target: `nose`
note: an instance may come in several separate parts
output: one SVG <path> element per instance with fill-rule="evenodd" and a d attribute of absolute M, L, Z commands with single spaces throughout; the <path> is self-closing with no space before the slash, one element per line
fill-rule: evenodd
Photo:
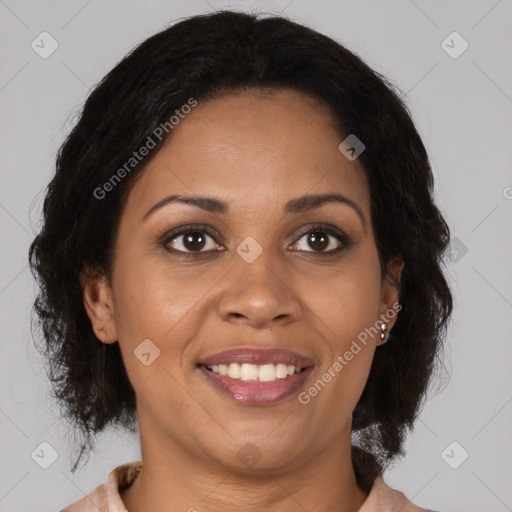
<path fill-rule="evenodd" d="M 277 324 L 284 325 L 298 320 L 302 314 L 301 301 L 293 289 L 293 276 L 284 268 L 285 262 L 277 266 L 275 258 L 272 260 L 269 254 L 264 251 L 253 263 L 247 263 L 240 258 L 226 277 L 218 304 L 219 314 L 224 321 L 244 324 L 256 328 L 267 328 Z"/>

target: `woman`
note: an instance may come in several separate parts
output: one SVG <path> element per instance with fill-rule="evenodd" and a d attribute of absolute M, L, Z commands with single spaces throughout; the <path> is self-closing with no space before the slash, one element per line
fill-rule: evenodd
<path fill-rule="evenodd" d="M 224 11 L 186 19 L 144 41 L 109 73 L 87 99 L 80 120 L 62 146 L 44 204 L 44 225 L 30 248 L 31 267 L 42 289 L 35 306 L 43 327 L 51 378 L 57 398 L 84 435 L 79 459 L 93 446 L 94 436 L 111 424 L 140 429 L 142 459 L 113 469 L 108 481 L 64 511 L 237 510 L 423 511 L 383 481 L 382 472 L 403 450 L 404 440 L 417 415 L 435 365 L 452 309 L 452 296 L 440 266 L 450 233 L 432 198 L 433 180 L 426 151 L 403 102 L 389 84 L 356 56 L 326 36 L 285 19 Z"/>

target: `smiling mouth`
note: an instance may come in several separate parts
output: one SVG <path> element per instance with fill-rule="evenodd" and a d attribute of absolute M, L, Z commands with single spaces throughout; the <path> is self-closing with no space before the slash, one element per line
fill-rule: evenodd
<path fill-rule="evenodd" d="M 313 366 L 302 368 L 284 364 L 268 364 L 260 365 L 231 363 L 219 365 L 197 365 L 198 368 L 208 383 L 223 395 L 243 406 L 268 406 L 282 401 L 294 395 L 304 383 L 313 370 Z M 227 373 L 222 375 L 221 371 Z"/>
<path fill-rule="evenodd" d="M 226 376 L 232 379 L 246 382 L 250 381 L 267 382 L 274 382 L 280 379 L 285 379 L 293 375 L 300 373 L 306 369 L 296 366 L 283 363 L 273 364 L 261 364 L 263 365 L 230 363 L 231 364 L 209 365 L 201 365 L 211 372 L 222 376 Z"/>
<path fill-rule="evenodd" d="M 314 368 L 314 362 L 312 358 L 289 350 L 277 348 L 267 349 L 252 347 L 239 347 L 208 356 L 197 361 L 196 366 L 208 384 L 225 396 L 243 405 L 255 405 L 260 406 L 273 404 L 290 397 L 302 386 Z"/>

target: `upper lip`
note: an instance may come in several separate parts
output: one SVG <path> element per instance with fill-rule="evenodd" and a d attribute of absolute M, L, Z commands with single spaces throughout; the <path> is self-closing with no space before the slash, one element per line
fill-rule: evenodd
<path fill-rule="evenodd" d="M 267 349 L 245 348 L 238 348 L 220 352 L 200 360 L 197 364 L 207 366 L 235 363 L 240 364 L 255 364 L 259 365 L 268 364 L 281 364 L 293 365 L 297 368 L 305 368 L 315 365 L 310 358 L 285 349 Z"/>

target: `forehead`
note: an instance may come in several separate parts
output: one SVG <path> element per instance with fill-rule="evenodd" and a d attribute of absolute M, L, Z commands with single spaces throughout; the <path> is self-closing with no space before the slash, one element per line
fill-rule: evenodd
<path fill-rule="evenodd" d="M 338 192 L 347 195 L 363 209 L 369 209 L 369 193 L 365 172 L 359 161 L 349 161 L 338 149 L 342 136 L 336 128 L 335 120 L 326 106 L 314 99 L 292 90 L 281 90 L 268 93 L 249 91 L 227 94 L 217 98 L 201 102 L 189 113 L 182 117 L 164 146 L 145 169 L 131 192 L 131 207 L 146 208 L 169 193 L 213 195 L 240 208 L 254 208 L 256 202 L 262 207 L 279 207 L 289 198 L 311 193 Z"/>

